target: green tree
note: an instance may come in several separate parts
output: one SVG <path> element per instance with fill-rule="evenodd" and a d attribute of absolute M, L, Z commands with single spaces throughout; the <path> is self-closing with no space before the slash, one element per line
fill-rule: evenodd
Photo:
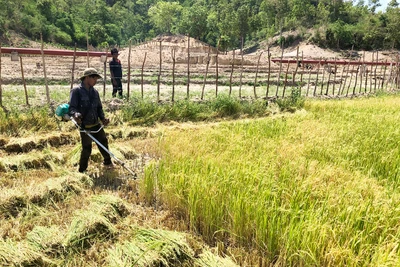
<path fill-rule="evenodd" d="M 181 11 L 183 7 L 177 2 L 172 2 L 158 1 L 154 6 L 150 7 L 148 13 L 150 20 L 159 33 L 172 33 L 173 27 L 176 26 L 176 22 Z"/>

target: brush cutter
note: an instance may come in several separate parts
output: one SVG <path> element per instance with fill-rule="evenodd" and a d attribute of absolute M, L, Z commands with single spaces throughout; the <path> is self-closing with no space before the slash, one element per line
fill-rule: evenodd
<path fill-rule="evenodd" d="M 89 131 L 84 129 L 78 124 L 74 118 L 69 116 L 68 111 L 69 113 L 69 105 L 67 104 L 63 104 L 58 106 L 55 112 L 57 116 L 62 117 L 60 118 L 64 121 L 72 121 L 79 130 L 79 131 L 84 133 L 90 137 L 93 141 L 103 149 L 120 165 L 130 173 L 133 175 L 134 179 L 138 178 L 137 177 L 136 173 L 127 167 L 123 161 L 119 159 L 112 153 L 102 144 L 92 135 L 92 133 L 96 133 L 100 131 L 100 130 L 104 128 L 104 125 L 101 125 L 101 126 L 98 130 L 94 131 Z"/>

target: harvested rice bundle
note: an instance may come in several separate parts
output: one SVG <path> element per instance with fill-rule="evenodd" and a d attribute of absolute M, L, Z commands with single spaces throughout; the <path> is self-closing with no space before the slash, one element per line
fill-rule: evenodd
<path fill-rule="evenodd" d="M 114 236 L 117 232 L 116 227 L 103 215 L 99 214 L 95 211 L 89 210 L 80 210 L 76 212 L 76 213 L 69 228 L 64 242 L 65 246 L 72 250 L 76 250 L 85 249 L 91 247 L 96 240 L 100 240 L 110 238 Z"/>
<path fill-rule="evenodd" d="M 109 266 L 176 266 L 182 264 L 186 264 L 193 262 L 194 252 L 187 243 L 186 235 L 178 232 L 155 229 L 144 229 L 140 228 L 134 230 L 133 235 L 131 240 L 121 244 L 117 244 L 115 248 L 109 250 L 109 256 L 108 258 Z"/>
<path fill-rule="evenodd" d="M 31 246 L 35 248 L 36 251 L 42 252 L 50 256 L 57 256 L 63 253 L 63 247 L 62 242 L 64 238 L 62 232 L 58 226 L 53 225 L 49 227 L 35 226 L 32 231 L 27 234 L 27 240 Z"/>
<path fill-rule="evenodd" d="M 85 190 L 86 185 L 91 185 L 91 180 L 87 176 L 83 177 L 83 175 L 79 174 L 75 174 L 76 178 L 71 175 L 64 177 L 55 178 L 49 179 L 45 181 L 38 186 L 33 188 L 29 190 L 30 194 L 30 199 L 32 203 L 37 203 L 44 204 L 48 202 L 61 201 L 73 193 L 78 195 Z"/>
<path fill-rule="evenodd" d="M 36 251 L 25 242 L 16 242 L 9 240 L 0 240 L 0 266 L 56 266 L 56 263 L 52 261 L 46 257 L 42 254 Z"/>
<path fill-rule="evenodd" d="M 12 189 L 5 189 L 0 191 L 0 217 L 6 218 L 15 217 L 19 214 L 21 210 L 27 206 L 27 196 L 22 192 L 18 190 Z"/>
<path fill-rule="evenodd" d="M 198 267 L 205 266 L 216 266 L 233 267 L 237 267 L 240 265 L 238 265 L 231 260 L 233 259 L 228 258 L 224 258 L 214 254 L 210 251 L 206 250 L 195 259 L 193 267 L 194 266 L 200 266 Z"/>
<path fill-rule="evenodd" d="M 126 203 L 120 198 L 115 196 L 106 194 L 96 195 L 91 198 L 91 203 L 89 209 L 97 212 L 97 213 L 102 215 L 109 219 L 110 221 L 115 223 L 120 217 L 126 217 L 129 213 Z"/>

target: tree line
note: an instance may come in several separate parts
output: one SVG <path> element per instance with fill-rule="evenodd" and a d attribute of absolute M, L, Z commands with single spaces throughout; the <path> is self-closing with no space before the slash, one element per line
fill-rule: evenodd
<path fill-rule="evenodd" d="M 224 50 L 240 47 L 242 41 L 249 47 L 262 41 L 277 35 L 276 43 L 280 45 L 289 45 L 298 39 L 309 41 L 323 47 L 339 49 L 359 49 L 372 50 L 400 48 L 400 32 L 397 27 L 400 23 L 400 9 L 397 0 L 391 0 L 385 11 L 376 11 L 380 5 L 379 0 L 357 1 L 331 0 L 181 0 L 175 1 L 157 0 L 0 0 L 0 34 L 6 40 L 10 31 L 15 31 L 35 40 L 42 38 L 46 41 L 70 47 L 76 43 L 78 47 L 86 47 L 87 41 L 95 47 L 103 48 L 115 45 L 125 45 L 131 40 L 142 41 L 151 39 L 161 34 L 186 34 Z M 292 31 L 296 33 L 285 37 L 281 33 Z"/>

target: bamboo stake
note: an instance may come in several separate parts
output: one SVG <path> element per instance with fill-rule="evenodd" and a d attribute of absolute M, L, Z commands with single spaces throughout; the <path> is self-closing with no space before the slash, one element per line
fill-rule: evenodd
<path fill-rule="evenodd" d="M 171 55 L 173 63 L 172 70 L 172 102 L 174 102 L 175 92 L 175 68 L 176 60 L 175 47 L 173 50 L 172 48 Z"/>
<path fill-rule="evenodd" d="M 381 84 L 381 88 L 382 90 L 385 88 L 383 88 L 386 76 L 386 72 L 387 68 L 386 63 L 387 65 L 387 60 L 385 60 L 385 63 L 383 72 L 383 76 Z"/>
<path fill-rule="evenodd" d="M 332 85 L 332 91 L 333 93 L 332 92 L 333 97 L 335 94 L 335 87 L 336 79 L 337 69 L 336 56 L 334 60 L 335 61 L 334 66 L 334 79 Z"/>
<path fill-rule="evenodd" d="M 371 94 L 372 90 L 372 79 L 373 65 L 371 65 L 370 76 L 369 74 L 370 80 L 370 85 L 369 89 L 370 87 L 369 91 Z M 374 61 L 374 53 L 375 53 L 373 50 L 372 57 L 372 64 Z"/>
<path fill-rule="evenodd" d="M 258 59 L 256 71 L 255 78 L 254 87 L 253 89 L 254 93 L 254 97 L 257 98 L 256 88 L 258 75 L 259 67 L 260 60 L 263 52 L 261 52 Z"/>
<path fill-rule="evenodd" d="M 2 89 L 2 76 L 1 78 L 2 69 L 1 64 L 2 66 L 1 62 L 2 64 L 1 60 L 2 56 L 1 48 L 2 44 L 0 42 L 0 107 L 4 106 L 2 104 L 2 92 L 3 94 Z"/>
<path fill-rule="evenodd" d="M 70 90 L 72 90 L 73 89 L 74 79 L 75 66 L 76 60 L 76 52 L 77 44 L 75 43 L 73 58 L 72 68 L 71 77 L 71 83 Z"/>
<path fill-rule="evenodd" d="M 103 64 L 103 75 L 104 73 L 103 78 L 103 99 L 105 99 L 106 89 L 106 83 L 107 77 L 106 73 L 107 67 L 107 49 L 105 49 L 105 58 Z"/>
<path fill-rule="evenodd" d="M 307 88 L 306 96 L 310 95 L 309 94 L 310 84 L 311 78 L 311 74 L 312 68 L 310 68 L 309 71 Z"/>
<path fill-rule="evenodd" d="M 204 98 L 204 94 L 205 88 L 208 72 L 210 60 L 210 53 L 211 47 L 209 44 L 208 49 L 207 59 L 206 66 L 206 70 L 205 72 L 203 84 L 201 96 L 201 100 L 205 99 Z"/>
<path fill-rule="evenodd" d="M 268 47 L 268 52 L 267 50 L 268 56 L 268 72 L 267 83 L 266 98 L 268 98 L 269 91 L 270 81 L 271 64 L 271 60 L 270 47 Z"/>
<path fill-rule="evenodd" d="M 321 96 L 323 94 L 324 82 L 325 72 L 325 68 L 324 66 L 322 72 L 323 72 L 322 75 L 322 80 L 320 94 Z M 325 62 L 326 64 L 326 59 Z M 325 64 L 323 65 L 325 66 Z"/>
<path fill-rule="evenodd" d="M 341 93 L 342 86 L 343 82 L 342 83 L 343 79 L 343 76 L 346 68 L 346 64 L 345 66 L 344 64 L 343 69 L 341 73 L 340 82 L 338 90 L 338 95 L 337 93 L 338 97 Z"/>
<path fill-rule="evenodd" d="M 241 58 L 241 63 L 240 76 L 239 93 L 239 98 L 243 97 L 242 96 L 241 94 L 242 90 L 242 85 L 243 69 L 243 60 L 244 62 L 243 51 L 244 39 L 242 35 L 241 40 L 241 46 L 240 50 Z"/>
<path fill-rule="evenodd" d="M 50 104 L 50 99 L 48 83 L 47 78 L 46 68 L 45 64 L 45 60 L 43 48 L 44 44 L 43 43 L 42 33 L 41 35 L 41 52 L 43 65 L 43 69 L 45 82 L 46 91 L 47 103 Z"/>
<path fill-rule="evenodd" d="M 364 72 L 366 72 L 365 57 L 365 53 L 364 51 L 362 66 L 360 74 L 360 83 L 359 90 L 360 94 L 362 90 L 363 78 Z M 364 89 L 365 91 L 366 93 L 366 89 Z"/>
<path fill-rule="evenodd" d="M 187 60 L 187 99 L 189 100 L 190 81 L 190 36 L 188 33 L 188 38 L 187 55 L 188 59 Z"/>
<path fill-rule="evenodd" d="M 287 66 L 287 67 L 285 75 L 284 85 L 282 97 L 284 98 L 285 97 L 285 93 L 287 84 L 287 80 L 289 69 L 290 64 L 288 61 Z"/>
<path fill-rule="evenodd" d="M 215 94 L 216 92 L 216 98 L 218 95 L 218 88 L 219 72 L 218 62 L 219 52 L 220 40 L 219 38 L 217 46 L 216 59 L 216 90 Z"/>
<path fill-rule="evenodd" d="M 344 89 L 346 86 L 346 85 L 348 74 L 350 64 L 348 61 L 347 67 L 347 71 L 346 68 L 346 64 L 343 69 L 342 75 L 343 77 L 343 74 L 346 70 L 346 73 L 345 75 L 344 82 L 343 79 L 340 80 L 343 81 L 343 82 L 341 82 L 338 95 L 343 95 Z"/>
<path fill-rule="evenodd" d="M 233 50 L 233 55 L 231 67 L 230 79 L 230 83 L 229 96 L 231 96 L 232 90 L 232 81 L 234 69 L 235 54 L 235 50 Z"/>
<path fill-rule="evenodd" d="M 22 79 L 23 82 L 25 95 L 26 105 L 29 106 L 28 98 L 28 94 L 27 90 L 26 83 L 24 76 L 23 62 L 22 57 L 21 55 L 20 58 L 20 64 Z"/>
<path fill-rule="evenodd" d="M 393 66 L 393 62 L 391 62 L 390 65 L 389 77 L 387 83 L 387 87 L 388 85 L 390 90 L 392 86 L 392 81 L 391 83 L 392 79 Z M 389 84 L 390 82 L 390 86 Z"/>
<path fill-rule="evenodd" d="M 315 85 L 314 90 L 313 96 L 316 96 L 317 85 L 318 83 L 319 72 L 321 64 L 321 62 L 322 58 L 320 58 L 317 69 L 317 73 Z"/>
<path fill-rule="evenodd" d="M 284 50 L 283 48 L 283 44 L 282 43 L 281 54 L 280 63 L 280 67 L 278 77 L 277 84 L 276 93 L 276 97 L 278 96 L 278 92 L 280 84 L 280 80 L 282 68 L 282 62 Z"/>
<path fill-rule="evenodd" d="M 363 67 L 365 68 L 365 77 L 364 90 L 365 94 L 367 92 L 367 88 L 368 74 L 368 66 Z M 365 61 L 365 53 L 364 51 L 363 57 L 363 61 Z"/>
<path fill-rule="evenodd" d="M 297 74 L 299 63 L 299 48 L 297 45 L 296 60 L 296 66 L 295 70 L 293 74 L 292 81 L 294 85 L 295 83 L 295 77 Z"/>
<path fill-rule="evenodd" d="M 355 83 L 353 89 L 353 95 L 357 94 L 356 93 L 356 89 L 358 77 L 358 73 L 360 69 L 360 65 L 357 65 L 357 72 L 355 76 Z"/>
<path fill-rule="evenodd" d="M 300 77 L 300 83 L 304 82 L 303 81 L 304 68 L 305 66 L 304 67 L 305 64 L 303 62 L 304 58 L 303 54 L 303 50 L 302 52 L 301 60 L 302 64 L 302 71 Z"/>
<path fill-rule="evenodd" d="M 89 59 L 89 44 L 88 29 L 87 32 L 86 36 L 87 42 L 87 68 L 91 67 L 90 66 Z"/>
<path fill-rule="evenodd" d="M 131 72 L 131 53 L 132 41 L 130 38 L 129 42 L 129 46 L 128 59 L 128 69 L 127 86 L 127 99 L 129 102 L 130 94 L 130 88 Z"/>
<path fill-rule="evenodd" d="M 352 65 L 351 75 L 350 76 L 350 80 L 347 88 L 346 97 L 348 96 L 349 90 L 351 85 L 352 79 L 354 68 L 355 65 Z"/>
<path fill-rule="evenodd" d="M 159 44 L 159 72 L 158 76 L 157 91 L 157 102 L 161 101 L 160 100 L 160 87 L 161 79 L 162 63 L 162 41 L 160 41 Z"/>
<path fill-rule="evenodd" d="M 377 74 L 376 76 L 377 72 L 377 63 L 375 66 L 374 75 L 375 79 L 374 88 L 374 92 L 376 92 L 377 82 Z M 378 64 L 378 51 L 376 51 L 376 61 Z"/>
<path fill-rule="evenodd" d="M 146 61 L 147 53 L 146 51 L 145 53 L 142 65 L 141 72 L 141 96 L 143 100 L 144 96 L 144 87 L 143 89 L 144 81 L 144 66 Z"/>

